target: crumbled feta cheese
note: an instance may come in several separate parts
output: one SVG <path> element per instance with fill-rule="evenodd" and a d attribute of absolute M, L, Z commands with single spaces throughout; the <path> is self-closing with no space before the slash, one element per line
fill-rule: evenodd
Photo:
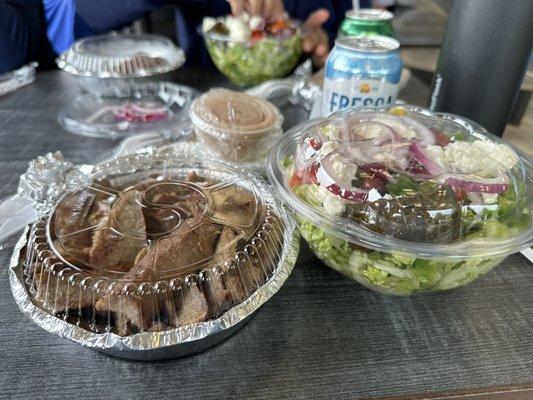
<path fill-rule="evenodd" d="M 255 30 L 259 30 L 264 24 L 264 20 L 261 16 L 255 15 L 250 18 L 248 23 L 249 25 L 250 30 L 255 31 Z"/>
<path fill-rule="evenodd" d="M 415 138 L 417 135 L 417 133 L 405 123 L 401 122 L 395 117 L 385 114 L 380 114 L 374 119 L 377 121 L 385 124 L 392 128 L 399 136 L 404 138 L 411 139 Z"/>
<path fill-rule="evenodd" d="M 488 160 L 486 168 L 479 174 L 484 177 L 495 177 L 499 176 L 513 168 L 518 161 L 518 157 L 514 151 L 508 146 L 504 144 L 499 144 L 495 146 L 490 154 L 487 154 L 487 160 Z"/>
<path fill-rule="evenodd" d="M 247 41 L 250 37 L 251 33 L 246 22 L 245 22 L 240 18 L 229 16 L 226 20 L 226 26 L 229 32 L 229 39 L 236 41 Z"/>
<path fill-rule="evenodd" d="M 356 129 L 355 133 L 365 139 L 371 139 L 376 138 L 380 136 L 384 133 L 384 129 L 385 129 L 382 125 L 378 124 L 366 124 L 362 123 L 364 124 L 360 124 L 358 129 Z"/>
<path fill-rule="evenodd" d="M 207 33 L 205 32 L 209 32 L 217 23 L 217 20 L 214 18 L 210 17 L 206 17 L 203 19 L 202 26 L 202 32 Z"/>
<path fill-rule="evenodd" d="M 350 183 L 350 186 L 352 181 L 355 177 L 357 172 L 357 165 L 347 163 L 343 160 L 341 156 L 337 154 L 333 154 L 330 159 L 334 174 L 342 181 L 337 183 L 342 185 L 342 182 Z"/>
<path fill-rule="evenodd" d="M 368 193 L 368 200 L 369 202 L 373 202 L 379 200 L 383 197 L 378 191 L 377 189 L 373 188 Z"/>
<path fill-rule="evenodd" d="M 487 159 L 486 160 L 487 151 L 491 151 L 486 147 L 492 145 L 490 142 L 475 144 L 482 141 L 476 141 L 472 143 L 462 141 L 458 141 L 447 145 L 445 149 L 445 156 L 447 164 L 451 167 L 452 171 L 457 171 L 466 174 L 474 174 L 480 171 L 486 167 Z"/>
<path fill-rule="evenodd" d="M 426 156 L 436 164 L 442 168 L 446 167 L 444 166 L 445 162 L 444 158 L 445 156 L 443 148 L 439 146 L 435 145 L 429 145 L 423 149 Z"/>
<path fill-rule="evenodd" d="M 474 174 L 480 177 L 485 178 L 498 177 L 515 165 L 518 159 L 514 153 L 508 146 L 501 144 L 497 145 L 493 142 L 482 140 L 478 140 L 471 142 L 457 141 L 449 144 L 445 149 L 445 161 L 452 170 L 456 170 L 464 174 Z"/>
<path fill-rule="evenodd" d="M 323 206 L 326 213 L 332 215 L 342 215 L 345 211 L 345 201 L 339 196 L 335 195 L 323 186 L 318 186 L 317 194 Z"/>

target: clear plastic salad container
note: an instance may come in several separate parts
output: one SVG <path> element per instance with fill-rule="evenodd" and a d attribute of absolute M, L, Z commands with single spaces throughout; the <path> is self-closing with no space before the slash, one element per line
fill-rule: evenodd
<path fill-rule="evenodd" d="M 375 110 L 351 110 L 334 114 L 326 119 L 312 120 L 294 128 L 275 144 L 267 167 L 269 178 L 285 202 L 295 213 L 300 232 L 316 255 L 327 265 L 366 286 L 382 293 L 397 295 L 410 295 L 415 293 L 450 289 L 469 283 L 498 265 L 506 256 L 530 246 L 532 242 L 533 166 L 527 156 L 485 131 L 481 126 L 458 116 L 431 112 L 411 105 Z"/>
<path fill-rule="evenodd" d="M 185 61 L 185 56 L 183 51 L 175 46 L 171 40 L 160 35 L 148 34 L 126 34 L 113 32 L 108 34 L 98 35 L 82 39 L 76 42 L 56 60 L 59 67 L 74 76 L 76 80 L 83 89 L 91 93 L 110 95 L 122 95 L 123 91 L 128 91 L 131 85 L 149 80 L 146 78 L 163 77 L 167 73 L 180 67 Z"/>
<path fill-rule="evenodd" d="M 183 123 L 188 120 L 188 111 L 197 92 L 192 88 L 167 82 L 151 82 L 142 84 L 134 84 L 119 97 L 115 96 L 102 96 L 94 94 L 85 94 L 77 98 L 60 112 L 58 119 L 61 125 L 69 132 L 83 136 L 107 138 L 112 139 L 146 133 L 156 133 L 162 137 L 173 138 L 180 137 L 184 129 Z"/>
<path fill-rule="evenodd" d="M 267 156 L 273 144 L 282 134 L 283 117 L 278 109 L 268 101 L 245 93 L 232 91 L 225 89 L 213 89 L 194 100 L 190 110 L 190 118 L 199 141 L 205 145 L 205 150 L 227 161 L 238 163 L 244 167 L 251 168 L 264 168 Z"/>
<path fill-rule="evenodd" d="M 179 344 L 182 337 L 192 341 L 231 327 L 247 317 L 277 291 L 292 269 L 298 249 L 296 228 L 281 206 L 270 193 L 266 183 L 229 165 L 161 148 L 160 152 L 153 149 L 96 166 L 90 174 L 83 174 L 71 167 L 64 184 L 45 189 L 34 181 L 40 176 L 52 175 L 56 180 L 68 164 L 53 155 L 37 160 L 20 182 L 33 182 L 29 191 L 47 199 L 39 204 L 40 219 L 30 226 L 22 255 L 21 277 L 32 303 L 55 319 L 45 327 L 56 330 L 60 320 L 84 330 L 72 339 L 86 343 L 125 345 L 116 338 L 137 335 L 128 346 L 145 350 Z M 149 333 L 173 331 L 175 336 L 157 336 Z M 91 336 L 89 332 L 107 336 Z"/>
<path fill-rule="evenodd" d="M 204 19 L 203 31 L 206 47 L 214 63 L 220 71 L 234 83 L 240 86 L 253 86 L 268 80 L 285 76 L 295 67 L 302 52 L 300 30 L 295 22 L 283 20 L 269 23 L 244 14 L 238 17 L 228 16 L 216 19 L 208 18 Z"/>

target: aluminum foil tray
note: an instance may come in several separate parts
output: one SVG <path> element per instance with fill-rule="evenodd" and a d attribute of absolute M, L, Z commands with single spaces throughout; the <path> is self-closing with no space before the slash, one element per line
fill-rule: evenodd
<path fill-rule="evenodd" d="M 75 166 L 63 160 L 59 154 L 48 155 L 31 163 L 28 172 L 22 176 L 19 192 L 33 199 L 39 215 L 38 220 L 27 227 L 16 246 L 10 265 L 10 281 L 14 297 L 22 312 L 42 328 L 88 347 L 119 357 L 140 360 L 172 358 L 200 351 L 230 336 L 281 287 L 293 268 L 298 253 L 299 239 L 293 222 L 262 180 L 232 166 L 181 152 L 174 146 L 152 148 L 96 166 Z M 198 240 L 205 244 L 210 229 L 220 229 L 216 247 L 220 246 L 224 235 L 232 231 L 231 241 L 207 258 L 185 258 L 187 262 L 171 261 L 171 268 L 164 262 L 180 259 L 179 245 L 198 229 L 206 230 Z M 112 246 L 130 250 L 137 243 L 139 251 L 130 267 L 122 252 L 122 261 L 118 262 Z M 135 209 L 141 210 L 146 226 L 143 240 L 139 240 L 139 231 L 133 232 Z M 197 215 L 182 202 L 192 190 L 198 207 Z M 79 208 L 81 203 L 73 202 L 80 194 L 92 201 L 90 209 Z M 245 208 L 235 209 L 240 191 L 247 192 Z M 93 209 L 108 216 L 90 226 L 87 221 L 96 221 Z M 104 253 L 94 251 L 98 238 L 104 238 Z M 90 250 L 78 246 L 88 237 L 93 239 Z M 133 191 L 139 194 L 134 203 L 128 203 Z M 126 214 L 117 214 L 125 206 L 130 208 Z M 73 231 L 71 221 L 82 224 Z M 164 222 L 166 231 L 154 229 Z M 232 193 L 222 204 L 223 193 Z M 183 171 L 189 171 L 188 180 L 184 179 Z M 195 244 L 191 242 L 189 249 L 193 253 Z M 94 190 L 99 191 L 96 197 L 90 197 Z M 198 173 L 191 178 L 190 169 Z M 157 201 L 154 194 L 162 194 Z"/>

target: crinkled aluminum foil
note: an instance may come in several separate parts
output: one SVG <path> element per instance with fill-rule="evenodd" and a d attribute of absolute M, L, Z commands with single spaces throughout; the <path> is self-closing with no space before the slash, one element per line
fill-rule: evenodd
<path fill-rule="evenodd" d="M 272 297 L 281 287 L 292 271 L 299 251 L 299 238 L 294 221 L 284 212 L 279 204 L 275 211 L 284 219 L 285 224 L 283 249 L 277 267 L 271 278 L 245 301 L 229 310 L 217 319 L 196 324 L 157 332 L 143 332 L 128 336 L 120 336 L 113 333 L 94 333 L 72 324 L 45 311 L 32 302 L 22 275 L 24 253 L 28 239 L 29 226 L 27 227 L 16 245 L 11 259 L 9 273 L 12 292 L 16 302 L 22 312 L 32 321 L 46 330 L 90 348 L 118 357 L 139 360 L 150 360 L 174 358 L 200 351 L 225 339 L 239 329 L 257 309 Z M 58 176 L 52 190 L 47 191 L 50 197 L 40 191 L 28 190 L 31 194 L 48 205 L 45 199 L 56 198 L 59 192 L 69 187 L 69 179 L 62 180 Z M 179 153 L 176 147 L 146 148 L 145 153 L 156 153 L 171 156 Z M 39 166 L 38 170 L 45 170 L 44 166 L 58 157 L 57 161 L 64 162 L 58 155 L 50 155 L 37 162 Z M 266 190 L 267 186 L 258 179 L 252 178 Z M 65 163 L 65 170 L 72 171 L 72 165 Z M 110 162 L 116 164 L 119 160 Z M 73 181 L 81 182 L 77 178 Z M 78 174 L 73 174 L 78 178 Z M 33 189 L 33 185 L 28 186 Z"/>
<path fill-rule="evenodd" d="M 193 325 L 168 330 L 160 332 L 146 332 L 123 337 L 112 333 L 95 334 L 52 315 L 38 307 L 31 301 L 22 277 L 23 252 L 27 243 L 28 227 L 16 244 L 10 264 L 9 276 L 11 288 L 14 298 L 21 311 L 31 320 L 45 330 L 88 347 L 118 357 L 139 360 L 153 360 L 174 358 L 200 351 L 217 343 L 228 337 L 238 330 L 258 308 L 271 298 L 281 287 L 292 271 L 298 254 L 299 246 L 299 237 L 296 231 L 286 233 L 287 237 L 281 259 L 272 277 L 261 287 L 245 301 L 231 309 L 217 319 Z"/>

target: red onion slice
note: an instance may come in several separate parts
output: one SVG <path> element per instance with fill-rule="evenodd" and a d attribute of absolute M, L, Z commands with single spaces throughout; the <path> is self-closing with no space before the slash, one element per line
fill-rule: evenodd
<path fill-rule="evenodd" d="M 135 103 L 129 103 L 129 104 L 125 106 L 128 107 L 132 110 L 139 113 L 144 114 L 162 113 L 166 113 L 168 111 L 168 107 L 167 107 L 163 105 L 154 104 L 146 105 L 142 105 Z"/>
<path fill-rule="evenodd" d="M 316 181 L 332 193 L 350 201 L 357 202 L 364 202 L 368 197 L 368 192 L 362 190 L 352 186 L 351 182 L 348 182 L 346 178 L 335 173 L 331 159 L 337 153 L 333 152 L 322 159 L 316 171 Z"/>
<path fill-rule="evenodd" d="M 381 179 L 382 180 L 386 183 L 390 181 L 391 177 L 385 165 L 384 164 L 374 163 L 370 163 L 368 164 L 360 165 L 359 168 L 364 171 L 371 174 L 377 178 Z"/>
<path fill-rule="evenodd" d="M 128 103 L 123 106 L 112 111 L 117 121 L 140 122 L 155 122 L 163 120 L 167 117 L 167 113 L 168 109 L 159 106 L 155 107 L 140 106 L 134 103 Z"/>
<path fill-rule="evenodd" d="M 501 178 L 497 178 L 488 180 L 481 181 L 473 180 L 465 180 L 460 178 L 454 177 L 448 177 L 444 182 L 455 189 L 462 190 L 468 193 L 471 192 L 487 193 L 492 194 L 498 194 L 503 192 L 507 190 L 509 186 L 507 182 L 502 182 Z"/>
<path fill-rule="evenodd" d="M 413 142 L 409 147 L 410 152 L 412 153 L 414 157 L 431 175 L 435 176 L 440 174 L 443 172 L 441 167 L 437 164 L 427 157 L 419 143 Z"/>
<path fill-rule="evenodd" d="M 121 108 L 117 106 L 105 106 L 88 117 L 86 120 L 87 123 L 94 123 L 101 118 L 106 115 L 110 113 L 114 115 L 122 110 L 121 109 Z"/>
<path fill-rule="evenodd" d="M 337 152 L 345 158 L 348 158 L 347 154 L 359 164 L 363 164 L 376 163 L 383 164 L 389 167 L 401 170 L 405 170 L 408 164 L 407 159 L 409 142 L 405 142 L 396 143 L 388 142 L 384 143 L 380 146 L 375 146 L 372 140 L 365 140 L 367 141 L 352 142 L 346 145 L 345 153 L 340 153 L 340 148 Z"/>

